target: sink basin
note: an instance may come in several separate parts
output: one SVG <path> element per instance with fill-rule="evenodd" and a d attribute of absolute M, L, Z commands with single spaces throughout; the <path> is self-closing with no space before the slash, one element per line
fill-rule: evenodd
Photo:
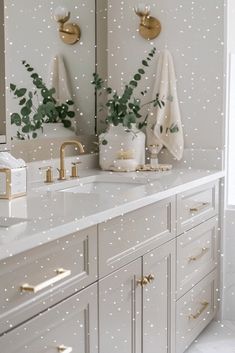
<path fill-rule="evenodd" d="M 124 193 L 130 190 L 139 186 L 144 185 L 147 183 L 146 179 L 142 178 L 121 177 L 110 175 L 105 176 L 95 176 L 83 178 L 78 181 L 77 180 L 75 185 L 66 187 L 57 191 L 71 193 L 92 193 L 110 195 Z"/>

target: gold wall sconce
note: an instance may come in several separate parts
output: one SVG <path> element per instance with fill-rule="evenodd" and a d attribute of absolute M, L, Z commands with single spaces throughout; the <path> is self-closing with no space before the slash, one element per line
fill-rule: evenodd
<path fill-rule="evenodd" d="M 54 19 L 59 23 L 59 34 L 62 41 L 66 44 L 72 45 L 76 43 L 80 40 L 81 36 L 81 30 L 78 24 L 69 22 L 70 23 L 66 23 L 69 21 L 71 14 L 66 8 L 62 7 L 58 7 L 55 11 L 54 15 Z"/>
<path fill-rule="evenodd" d="M 161 31 L 161 24 L 159 20 L 154 17 L 150 16 L 150 6 L 145 4 L 140 3 L 142 4 L 138 4 L 135 8 L 135 13 L 140 17 L 141 23 L 140 21 L 139 31 L 140 35 L 144 38 L 148 40 L 150 40 L 154 39 L 160 35 Z"/>

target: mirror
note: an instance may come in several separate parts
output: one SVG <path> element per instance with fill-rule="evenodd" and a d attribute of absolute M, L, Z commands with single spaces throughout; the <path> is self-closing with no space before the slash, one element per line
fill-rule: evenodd
<path fill-rule="evenodd" d="M 88 144 L 97 131 L 96 110 L 96 98 L 93 85 L 91 85 L 93 74 L 96 70 L 97 60 L 97 47 L 97 22 L 97 16 L 99 9 L 106 1 L 98 0 L 88 0 L 84 2 L 73 0 L 50 1 L 42 0 L 26 0 L 18 1 L 6 0 L 1 2 L 2 6 L 1 16 L 3 21 L 3 9 L 5 5 L 5 41 L 6 109 L 0 109 L 6 112 L 7 119 L 11 120 L 10 135 L 14 146 L 24 149 L 25 142 L 33 148 L 43 144 L 48 145 L 49 140 L 82 137 L 81 139 Z M 81 35 L 73 44 L 65 42 L 64 37 L 71 28 L 67 24 L 75 24 L 81 31 Z M 70 13 L 64 32 L 58 17 L 63 16 L 63 11 Z M 4 55 L 1 55 L 1 73 L 4 73 Z M 2 51 L 3 50 L 4 36 L 3 26 L 1 26 Z M 4 92 L 4 74 L 1 74 L 1 87 Z M 2 120 L 0 133 L 4 132 L 5 125 Z M 4 107 L 4 98 L 0 107 Z M 4 97 L 3 91 L 0 96 Z"/>

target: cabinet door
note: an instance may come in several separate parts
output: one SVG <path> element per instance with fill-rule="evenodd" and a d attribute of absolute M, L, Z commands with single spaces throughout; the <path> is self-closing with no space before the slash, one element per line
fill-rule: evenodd
<path fill-rule="evenodd" d="M 86 289 L 57 305 L 47 311 L 6 334 L 0 338 L 0 352 L 3 353 L 64 353 L 98 353 L 97 320 L 97 285 L 92 285 Z"/>
<path fill-rule="evenodd" d="M 111 275 L 100 281 L 99 288 L 99 310 L 100 332 L 100 353 L 109 353 L 113 352 L 128 353 L 141 353 L 141 287 L 137 286 L 137 282 L 141 277 L 141 258 L 130 264 L 115 272 Z"/>
<path fill-rule="evenodd" d="M 143 276 L 149 279 L 149 283 L 143 286 L 143 352 L 150 353 L 174 353 L 174 348 L 175 316 L 175 241 L 173 241 L 152 251 L 143 257 Z"/>

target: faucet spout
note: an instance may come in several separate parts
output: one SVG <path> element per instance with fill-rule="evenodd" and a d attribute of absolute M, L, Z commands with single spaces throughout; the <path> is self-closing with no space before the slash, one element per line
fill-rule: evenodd
<path fill-rule="evenodd" d="M 65 180 L 66 178 L 65 160 L 65 150 L 67 146 L 74 146 L 78 148 L 80 152 L 80 153 L 84 153 L 84 149 L 82 145 L 79 141 L 66 141 L 61 145 L 60 150 L 60 163 L 59 176 L 59 180 Z"/>

